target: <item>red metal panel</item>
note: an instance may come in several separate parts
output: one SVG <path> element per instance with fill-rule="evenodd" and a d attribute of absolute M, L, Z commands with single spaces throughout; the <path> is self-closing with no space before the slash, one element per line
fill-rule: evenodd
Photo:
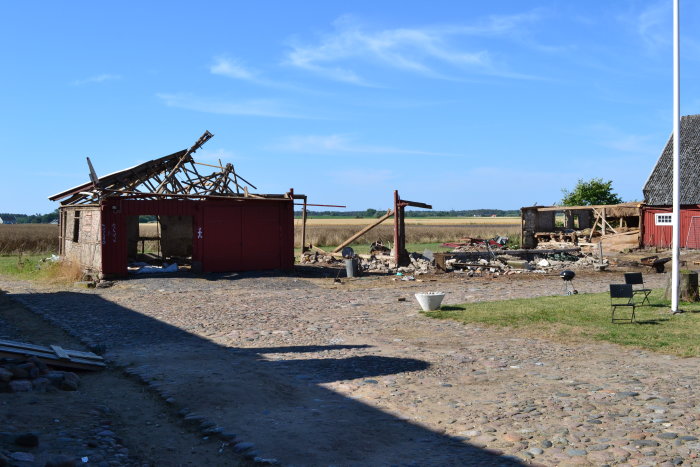
<path fill-rule="evenodd" d="M 672 241 L 672 227 L 669 225 L 656 225 L 655 213 L 669 213 L 673 210 L 669 207 L 646 207 L 643 214 L 644 229 L 643 246 L 656 246 L 666 248 L 670 248 Z M 681 208 L 680 225 L 680 246 L 683 248 L 700 248 L 700 206 L 685 206 Z"/>
<path fill-rule="evenodd" d="M 114 204 L 105 204 L 102 206 L 101 227 L 100 240 L 102 244 L 102 270 L 103 274 L 108 275 L 125 276 L 127 273 L 127 243 L 125 221 L 119 210 L 119 206 Z"/>
<path fill-rule="evenodd" d="M 203 208 L 203 218 L 201 235 L 202 239 L 202 267 L 205 272 L 215 272 L 238 271 L 242 270 L 241 265 L 242 251 L 241 230 L 242 208 L 238 206 L 208 204 Z"/>
<path fill-rule="evenodd" d="M 280 220 L 280 203 L 263 201 L 246 205 L 243 211 L 242 237 L 243 241 L 243 252 L 241 266 L 242 270 L 259 270 L 281 268 L 280 260 L 282 251 Z"/>
<path fill-rule="evenodd" d="M 103 241 L 103 273 L 123 276 L 127 274 L 126 216 L 145 215 L 193 216 L 193 262 L 201 262 L 203 271 L 216 272 L 273 269 L 292 269 L 294 262 L 294 231 L 293 200 L 261 200 L 257 199 L 205 200 L 141 200 L 112 198 L 105 200 L 102 207 Z"/>

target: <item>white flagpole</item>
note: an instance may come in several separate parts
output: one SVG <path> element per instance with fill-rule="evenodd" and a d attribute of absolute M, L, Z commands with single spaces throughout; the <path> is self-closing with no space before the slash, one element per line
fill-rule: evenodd
<path fill-rule="evenodd" d="M 673 222 L 672 227 L 672 268 L 671 287 L 672 297 L 671 312 L 678 313 L 679 285 L 680 228 L 680 179 L 679 175 L 680 161 L 680 66 L 679 19 L 679 4 L 680 0 L 674 0 L 673 7 L 673 55 L 674 70 L 673 77 L 673 84 L 674 88 L 673 97 L 673 213 L 672 218 Z"/>

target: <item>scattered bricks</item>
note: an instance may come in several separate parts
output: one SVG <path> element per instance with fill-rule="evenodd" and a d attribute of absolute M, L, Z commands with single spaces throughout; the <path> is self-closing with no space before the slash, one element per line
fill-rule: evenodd
<path fill-rule="evenodd" d="M 28 379 L 30 376 L 29 372 L 26 368 L 19 365 L 13 365 L 8 368 L 12 373 L 12 374 L 13 379 Z"/>
<path fill-rule="evenodd" d="M 53 388 L 51 381 L 47 378 L 43 377 L 38 377 L 32 381 L 32 386 L 34 391 L 41 392 L 45 392 Z"/>
<path fill-rule="evenodd" d="M 45 464 L 45 467 L 74 467 L 79 465 L 78 459 L 71 457 L 63 455 L 59 455 Z"/>
<path fill-rule="evenodd" d="M 80 381 L 79 377 L 75 373 L 69 372 L 64 372 L 63 378 L 58 387 L 62 390 L 67 391 L 74 391 L 78 389 Z"/>
<path fill-rule="evenodd" d="M 33 379 L 39 376 L 39 370 L 35 364 L 31 362 L 28 362 L 20 364 L 15 368 L 19 369 L 27 374 L 26 378 Z"/>
<path fill-rule="evenodd" d="M 28 392 L 32 391 L 32 382 L 28 380 L 24 379 L 17 379 L 9 382 L 9 388 L 11 392 Z"/>
<path fill-rule="evenodd" d="M 35 447 L 39 445 L 39 439 L 36 433 L 23 433 L 16 436 L 14 443 L 18 446 L 29 448 Z"/>

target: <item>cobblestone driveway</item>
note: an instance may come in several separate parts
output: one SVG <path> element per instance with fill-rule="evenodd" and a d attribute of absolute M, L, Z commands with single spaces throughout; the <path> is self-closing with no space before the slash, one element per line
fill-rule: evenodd
<path fill-rule="evenodd" d="M 562 284 L 558 277 L 475 279 L 453 278 L 445 282 L 391 282 L 389 277 L 369 278 L 335 286 L 331 279 L 239 275 L 209 277 L 143 278 L 120 282 L 111 289 L 61 291 L 34 284 L 4 281 L 0 287 L 86 341 L 105 346 L 109 358 L 141 375 L 192 420 L 236 438 L 255 457 L 274 458 L 286 465 L 511 465 L 519 462 L 546 465 L 700 465 L 700 408 L 694 391 L 699 385 L 699 358 L 683 359 L 601 343 L 565 344 L 510 335 L 507 331 L 428 319 L 417 313 L 414 292 L 439 289 L 448 292 L 446 303 L 561 294 Z M 604 291 L 610 282 L 621 282 L 619 273 L 577 276 L 576 285 L 580 292 Z M 661 287 L 666 275 L 647 275 L 651 287 Z"/>

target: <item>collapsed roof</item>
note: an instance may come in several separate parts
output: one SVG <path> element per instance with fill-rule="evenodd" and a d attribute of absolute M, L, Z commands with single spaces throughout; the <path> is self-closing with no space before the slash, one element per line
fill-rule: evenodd
<path fill-rule="evenodd" d="M 69 205 L 93 203 L 105 196 L 136 196 L 140 198 L 177 197 L 200 197 L 217 196 L 236 197 L 241 196 L 266 197 L 281 197 L 285 195 L 252 195 L 248 193 L 248 187 L 257 188 L 235 172 L 233 164 L 222 165 L 220 161 L 218 166 L 196 162 L 191 155 L 214 135 L 207 131 L 190 148 L 120 171 L 101 177 L 97 177 L 88 158 L 91 182 L 86 183 L 49 197 L 53 201 L 61 201 L 61 205 Z M 197 165 L 221 169 L 209 174 L 203 174 L 197 169 Z"/>

